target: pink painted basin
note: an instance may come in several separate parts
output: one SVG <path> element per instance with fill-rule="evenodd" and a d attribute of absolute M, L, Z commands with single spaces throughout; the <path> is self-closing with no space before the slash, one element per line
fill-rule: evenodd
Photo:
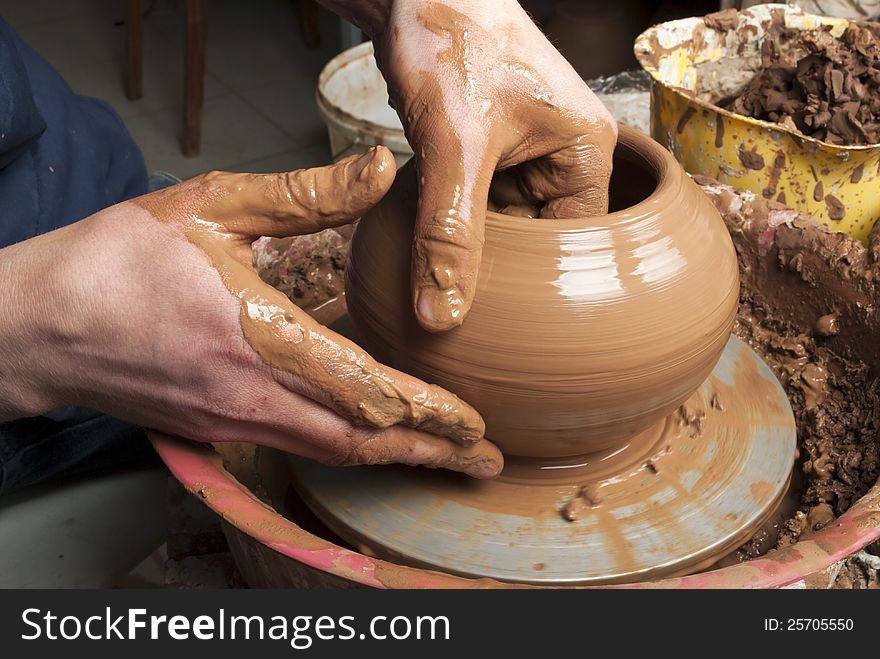
<path fill-rule="evenodd" d="M 220 455 L 208 445 L 201 445 L 149 431 L 150 439 L 166 465 L 187 490 L 199 497 L 230 526 L 227 535 L 240 568 L 249 584 L 264 586 L 358 586 L 378 588 L 503 588 L 520 586 L 484 579 L 470 579 L 432 571 L 402 566 L 353 551 L 305 530 L 262 501 L 225 469 Z M 605 587 L 621 588 L 774 588 L 809 584 L 811 575 L 821 573 L 880 537 L 880 487 L 879 483 L 835 522 L 795 544 L 758 559 L 724 568 L 672 579 Z"/>

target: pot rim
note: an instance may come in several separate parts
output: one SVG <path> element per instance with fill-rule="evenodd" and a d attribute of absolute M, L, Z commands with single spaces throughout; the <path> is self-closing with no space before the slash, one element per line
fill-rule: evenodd
<path fill-rule="evenodd" d="M 500 229 L 504 228 L 518 232 L 537 235 L 546 234 L 551 228 L 553 233 L 602 227 L 610 223 L 615 223 L 641 218 L 656 210 L 656 199 L 682 179 L 684 172 L 671 153 L 652 138 L 638 129 L 622 124 L 618 124 L 617 148 L 623 146 L 642 160 L 652 172 L 656 180 L 656 184 L 651 194 L 632 206 L 602 215 L 578 218 L 556 219 L 540 219 L 509 215 L 486 210 L 486 228 Z"/>

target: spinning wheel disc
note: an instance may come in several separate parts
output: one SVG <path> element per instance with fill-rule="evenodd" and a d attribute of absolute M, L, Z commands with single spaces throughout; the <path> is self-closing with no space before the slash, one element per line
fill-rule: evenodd
<path fill-rule="evenodd" d="M 623 582 L 681 574 L 701 569 L 740 545 L 768 518 L 786 491 L 792 470 L 796 445 L 795 423 L 786 395 L 767 366 L 740 340 L 732 336 L 715 370 L 685 405 L 618 455 L 589 456 L 577 467 L 557 470 L 560 475 L 549 478 L 523 478 L 520 470 L 507 469 L 497 480 L 477 481 L 457 474 L 396 466 L 337 469 L 291 456 L 294 479 L 304 500 L 332 530 L 358 548 L 399 562 L 469 576 L 546 585 L 568 585 Z M 567 521 L 561 512 L 566 508 L 575 521 Z"/>

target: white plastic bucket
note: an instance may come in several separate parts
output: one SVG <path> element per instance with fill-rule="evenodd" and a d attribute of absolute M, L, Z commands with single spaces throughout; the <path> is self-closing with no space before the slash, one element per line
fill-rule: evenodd
<path fill-rule="evenodd" d="M 388 104 L 387 87 L 374 58 L 372 42 L 365 42 L 343 52 L 331 60 L 324 68 L 319 77 L 316 99 L 319 110 L 327 125 L 333 159 L 364 152 L 374 145 L 386 145 L 394 154 L 399 167 L 413 155 L 396 112 Z"/>

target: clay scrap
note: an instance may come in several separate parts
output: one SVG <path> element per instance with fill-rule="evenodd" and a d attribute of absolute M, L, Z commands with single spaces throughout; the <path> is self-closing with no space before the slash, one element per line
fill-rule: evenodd
<path fill-rule="evenodd" d="M 761 43 L 761 69 L 740 94 L 718 102 L 720 106 L 742 115 L 777 123 L 808 136 L 836 145 L 866 145 L 880 142 L 880 41 L 874 28 L 857 24 L 849 25 L 839 37 L 833 36 L 830 25 L 811 30 L 797 30 L 786 26 L 780 13 Z M 732 23 L 729 15 L 713 21 L 712 26 L 719 30 Z"/>
<path fill-rule="evenodd" d="M 254 267 L 265 282 L 282 292 L 299 307 L 317 317 L 320 322 L 330 322 L 344 310 L 344 268 L 354 227 L 342 226 L 315 234 L 282 238 L 262 237 L 252 245 Z"/>
<path fill-rule="evenodd" d="M 810 216 L 749 192 L 739 190 L 705 177 L 695 178 L 723 216 L 737 249 L 742 286 L 735 333 L 757 351 L 775 373 L 789 396 L 797 423 L 800 468 L 804 483 L 796 514 L 778 526 L 777 546 L 785 546 L 831 522 L 872 487 L 880 475 L 880 327 L 880 228 L 874 230 L 867 248 L 846 234 L 833 232 Z M 764 552 L 748 544 L 739 551 L 743 560 Z"/>

